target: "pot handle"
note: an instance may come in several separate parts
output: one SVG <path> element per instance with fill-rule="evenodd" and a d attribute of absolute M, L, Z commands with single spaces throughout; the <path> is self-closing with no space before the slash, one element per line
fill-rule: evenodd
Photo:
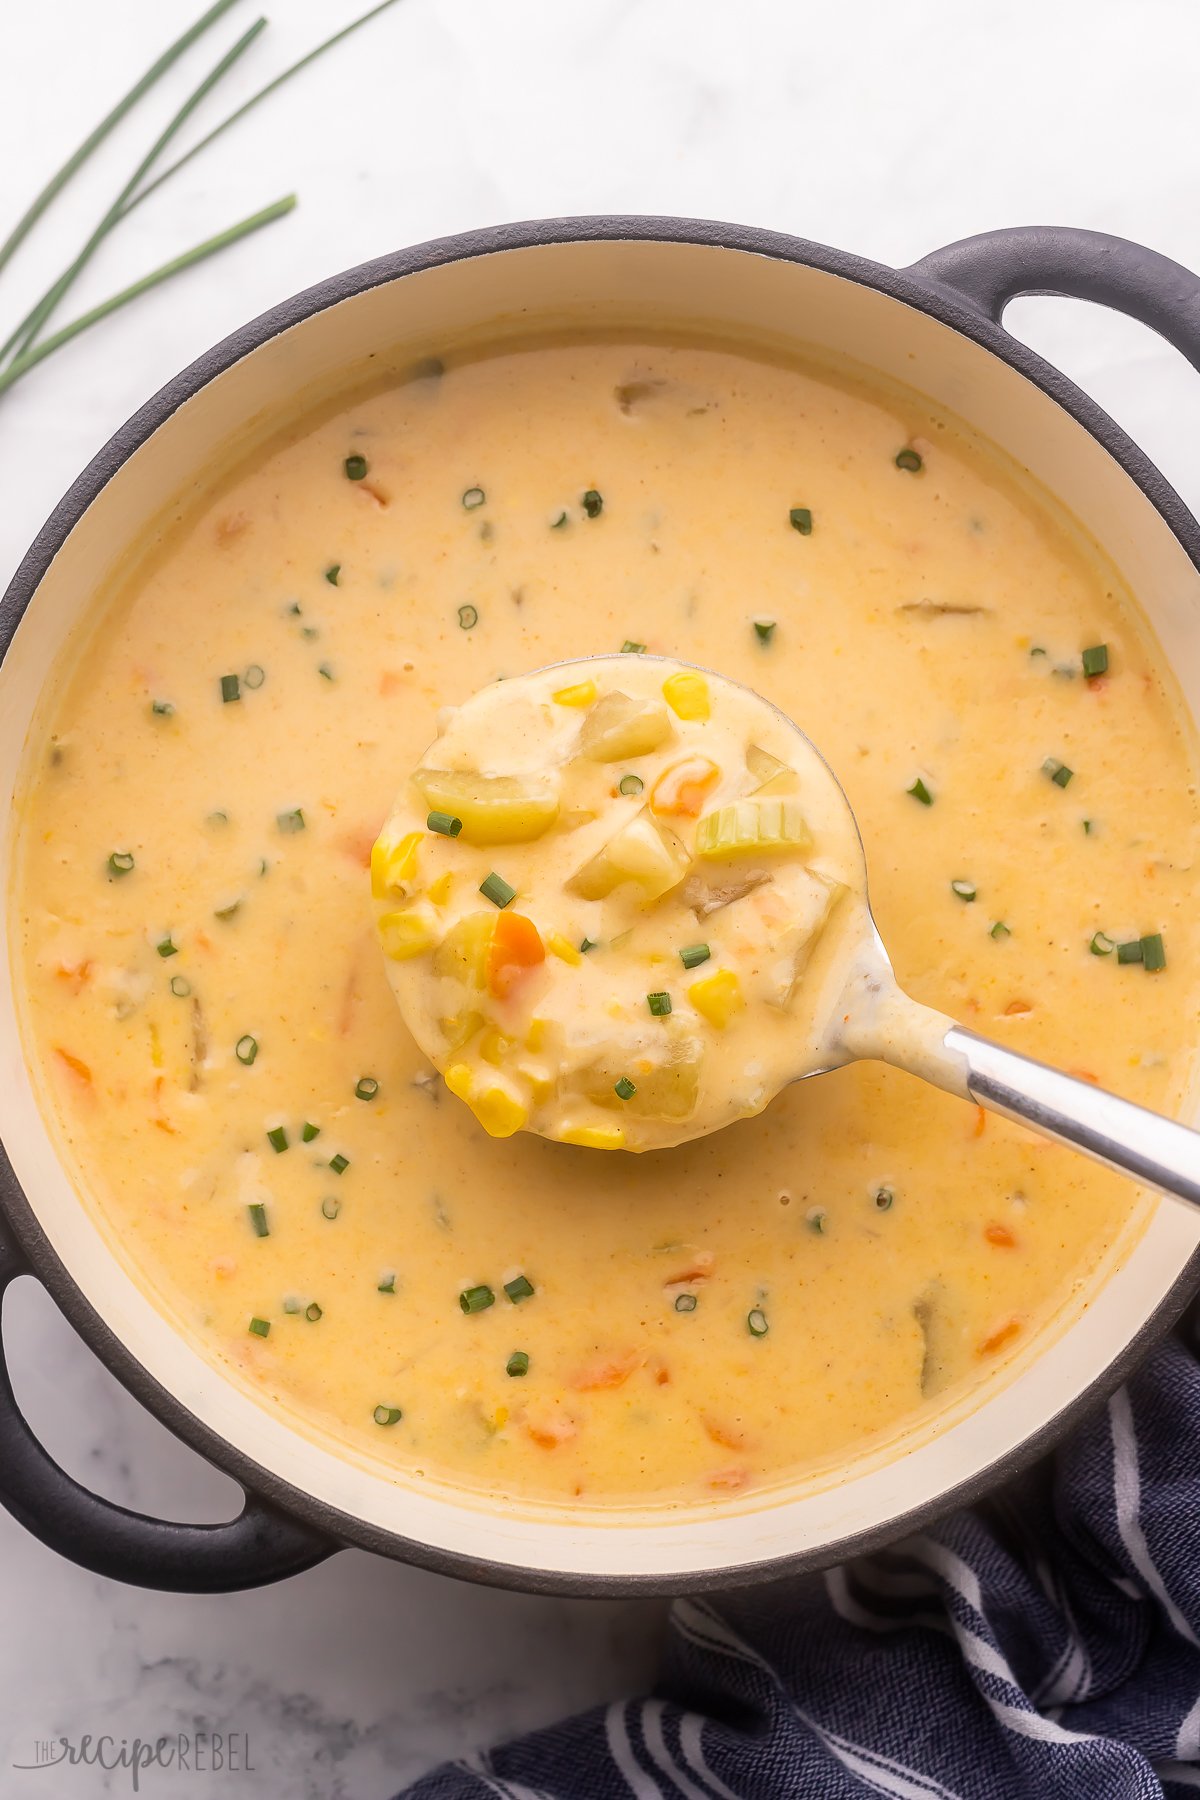
<path fill-rule="evenodd" d="M 308 1569 L 341 1546 L 246 1492 L 244 1510 L 230 1522 L 212 1525 L 181 1524 L 151 1518 L 93 1494 L 60 1468 L 34 1436 L 17 1404 L 0 1341 L 0 1504 L 43 1544 L 90 1572 L 142 1587 L 184 1593 L 220 1593 L 256 1587 Z M 31 1270 L 0 1219 L 0 1309 L 11 1281 Z"/>
<path fill-rule="evenodd" d="M 1022 295 L 1050 295 L 1077 298 L 1106 305 L 1131 316 L 1160 334 L 1200 370 L 1200 277 L 1162 254 L 1129 240 L 1094 231 L 1069 227 L 1041 226 L 1003 229 L 950 243 L 912 264 L 907 273 L 964 297 L 998 325 L 1009 302 Z"/>

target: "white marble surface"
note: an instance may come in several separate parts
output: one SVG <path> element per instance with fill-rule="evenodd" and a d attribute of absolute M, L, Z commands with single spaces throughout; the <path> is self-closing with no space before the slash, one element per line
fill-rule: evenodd
<path fill-rule="evenodd" d="M 1200 267 L 1200 144 L 1193 105 L 1200 13 L 1191 0 L 1011 0 L 1002 7 L 933 0 L 450 0 L 405 0 L 186 171 L 109 241 L 78 292 L 87 304 L 235 218 L 295 188 L 302 208 L 289 220 L 96 329 L 0 401 L 0 583 L 74 473 L 134 407 L 185 362 L 249 316 L 316 278 L 404 243 L 506 218 L 609 211 L 705 215 L 765 224 L 902 263 L 947 240 L 1003 224 L 1056 220 L 1130 234 Z M 285 1585 L 247 1596 L 197 1600 L 127 1590 L 73 1570 L 0 1515 L 0 1791 L 7 1800 L 69 1800 L 129 1792 L 128 1774 L 16 1772 L 40 1736 L 110 1731 L 116 1736 L 210 1729 L 250 1734 L 253 1776 L 146 1775 L 142 1791 L 164 1800 L 212 1795 L 381 1800 L 427 1764 L 650 1678 L 662 1610 L 530 1599 L 478 1590 L 352 1553 Z M 199 9 L 200 0 L 58 0 L 55 5 L 3 7 L 4 106 L 0 109 L 0 233 L 102 109 Z M 43 1296 L 23 1283 L 10 1305 L 6 1340 L 22 1401 L 53 1453 L 103 1493 L 163 1515 L 201 1519 L 232 1510 L 233 1489 L 140 1411 L 79 1345 Z M 1024 301 L 1008 322 L 1072 373 L 1136 435 L 1194 506 L 1200 501 L 1200 385 L 1172 352 L 1131 323 L 1065 302 Z M 142 149 L 152 123 L 254 15 L 246 0 L 77 182 L 0 282 L 0 322 L 17 315 L 63 265 Z M 243 95 L 355 11 L 354 0 L 280 0 L 278 16 L 228 86 Z"/>

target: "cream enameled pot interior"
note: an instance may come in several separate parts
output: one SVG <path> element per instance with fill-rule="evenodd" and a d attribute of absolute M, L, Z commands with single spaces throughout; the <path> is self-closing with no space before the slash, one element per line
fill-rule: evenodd
<path fill-rule="evenodd" d="M 1195 716 L 1200 709 L 1199 577 L 1156 510 L 1107 452 L 1034 385 L 969 340 L 883 294 L 805 265 L 700 245 L 632 240 L 550 245 L 504 251 L 434 266 L 346 299 L 279 334 L 204 387 L 128 459 L 75 527 L 39 589 L 0 672 L 0 763 L 10 796 L 41 691 L 88 598 L 177 495 L 292 410 L 298 393 L 329 391 L 457 343 L 538 325 L 684 327 L 825 350 L 916 388 L 967 419 L 1056 495 L 1109 554 L 1139 597 Z M 549 1577 L 651 1577 L 667 1582 L 714 1569 L 730 1572 L 822 1549 L 924 1508 L 1016 1451 L 1078 1397 L 1138 1334 L 1200 1243 L 1200 1220 L 1180 1207 L 1161 1204 L 1087 1307 L 979 1396 L 895 1453 L 859 1464 L 838 1484 L 696 1510 L 565 1515 L 531 1506 L 492 1511 L 457 1493 L 401 1479 L 323 1447 L 225 1378 L 178 1334 L 132 1280 L 75 1194 L 44 1125 L 22 1053 L 8 964 L 0 992 L 0 1132 L 19 1181 L 63 1267 L 127 1349 L 161 1386 L 247 1459 L 339 1513 L 439 1552 Z M 10 819 L 1 838 L 5 880 L 12 836 Z"/>

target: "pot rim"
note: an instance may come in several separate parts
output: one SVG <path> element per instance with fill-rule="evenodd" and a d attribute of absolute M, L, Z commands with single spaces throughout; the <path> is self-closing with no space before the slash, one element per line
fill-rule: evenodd
<path fill-rule="evenodd" d="M 36 536 L 0 600 L 0 662 L 51 564 L 73 529 L 127 461 L 176 411 L 225 371 L 295 325 L 360 294 L 429 269 L 508 251 L 593 242 L 635 241 L 708 247 L 799 264 L 873 289 L 975 342 L 1039 388 L 1102 445 L 1152 504 L 1194 565 L 1200 571 L 1200 525 L 1151 460 L 1096 402 L 950 284 L 923 273 L 920 263 L 898 270 L 842 250 L 767 229 L 724 222 L 651 215 L 596 215 L 515 222 L 429 240 L 360 264 L 299 292 L 225 337 L 162 387 L 119 428 L 76 478 Z M 1115 1358 L 1018 1448 L 909 1511 L 835 1542 L 749 1563 L 671 1575 L 624 1573 L 605 1575 L 525 1568 L 423 1543 L 343 1512 L 264 1468 L 205 1423 L 158 1381 L 116 1335 L 57 1257 L 0 1144 L 0 1211 L 17 1238 L 26 1262 L 79 1335 L 129 1392 L 193 1449 L 233 1477 L 248 1492 L 328 1537 L 332 1548 L 359 1547 L 446 1575 L 525 1592 L 602 1597 L 667 1595 L 746 1585 L 826 1566 L 881 1548 L 980 1498 L 1036 1460 L 1124 1380 L 1177 1319 L 1200 1280 L 1200 1249 L 1189 1258 L 1165 1295 Z"/>

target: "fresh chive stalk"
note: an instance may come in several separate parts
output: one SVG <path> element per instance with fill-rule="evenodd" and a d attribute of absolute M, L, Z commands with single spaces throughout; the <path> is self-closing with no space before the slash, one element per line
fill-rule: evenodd
<path fill-rule="evenodd" d="M 678 953 L 683 967 L 689 970 L 700 965 L 709 959 L 711 955 L 710 945 L 704 943 L 683 947 Z"/>
<path fill-rule="evenodd" d="M 379 1092 L 379 1082 L 375 1077 L 364 1076 L 356 1083 L 354 1091 L 357 1098 L 364 1101 L 370 1101 L 376 1098 Z"/>
<path fill-rule="evenodd" d="M 250 1333 L 263 1338 L 267 1337 L 271 1331 L 270 1322 L 259 1317 L 251 1317 L 248 1328 Z"/>
<path fill-rule="evenodd" d="M 479 616 L 477 608 L 473 604 L 465 603 L 458 608 L 457 617 L 460 628 L 467 630 L 473 629 L 478 623 Z"/>
<path fill-rule="evenodd" d="M 755 1307 L 747 1314 L 746 1321 L 747 1327 L 751 1335 L 757 1338 L 765 1336 L 770 1328 L 765 1312 L 759 1307 Z"/>
<path fill-rule="evenodd" d="M 670 994 L 664 990 L 648 993 L 646 997 L 649 1010 L 653 1016 L 660 1017 L 669 1015 L 672 1010 L 672 1002 Z"/>
<path fill-rule="evenodd" d="M 636 1086 L 628 1077 L 622 1076 L 614 1084 L 614 1091 L 620 1100 L 628 1100 L 636 1094 Z"/>
<path fill-rule="evenodd" d="M 462 820 L 456 816 L 440 811 L 430 811 L 427 817 L 427 830 L 451 838 L 457 837 L 462 829 Z"/>
<path fill-rule="evenodd" d="M 256 1236 L 263 1239 L 271 1234 L 264 1203 L 251 1203 L 247 1209 L 251 1226 Z"/>
<path fill-rule="evenodd" d="M 479 886 L 479 892 L 501 910 L 507 907 L 516 896 L 517 890 L 493 870 Z"/>
<path fill-rule="evenodd" d="M 289 1142 L 286 1127 L 278 1126 L 268 1130 L 266 1135 L 269 1142 L 277 1154 L 285 1151 L 289 1146 Z"/>
<path fill-rule="evenodd" d="M 511 1302 L 516 1304 L 534 1294 L 534 1288 L 525 1275 L 521 1274 L 504 1284 L 504 1292 Z"/>
<path fill-rule="evenodd" d="M 244 1034 L 237 1042 L 235 1046 L 235 1054 L 237 1058 L 243 1065 L 248 1066 L 253 1064 L 259 1052 L 259 1043 L 251 1034 Z"/>
<path fill-rule="evenodd" d="M 1108 648 L 1106 644 L 1102 644 L 1083 649 L 1081 658 L 1084 677 L 1092 678 L 1105 674 L 1109 666 Z"/>
<path fill-rule="evenodd" d="M 506 1372 L 509 1377 L 517 1378 L 526 1376 L 529 1370 L 530 1360 L 528 1353 L 523 1351 L 515 1351 L 510 1356 L 506 1365 Z"/>
<path fill-rule="evenodd" d="M 490 1308 L 495 1303 L 495 1295 L 492 1289 L 484 1283 L 469 1288 L 461 1292 L 459 1298 L 460 1307 L 464 1314 L 473 1314 Z"/>
<path fill-rule="evenodd" d="M 932 805 L 934 797 L 922 778 L 918 777 L 906 791 L 907 794 L 913 797 L 921 804 L 925 806 Z"/>

